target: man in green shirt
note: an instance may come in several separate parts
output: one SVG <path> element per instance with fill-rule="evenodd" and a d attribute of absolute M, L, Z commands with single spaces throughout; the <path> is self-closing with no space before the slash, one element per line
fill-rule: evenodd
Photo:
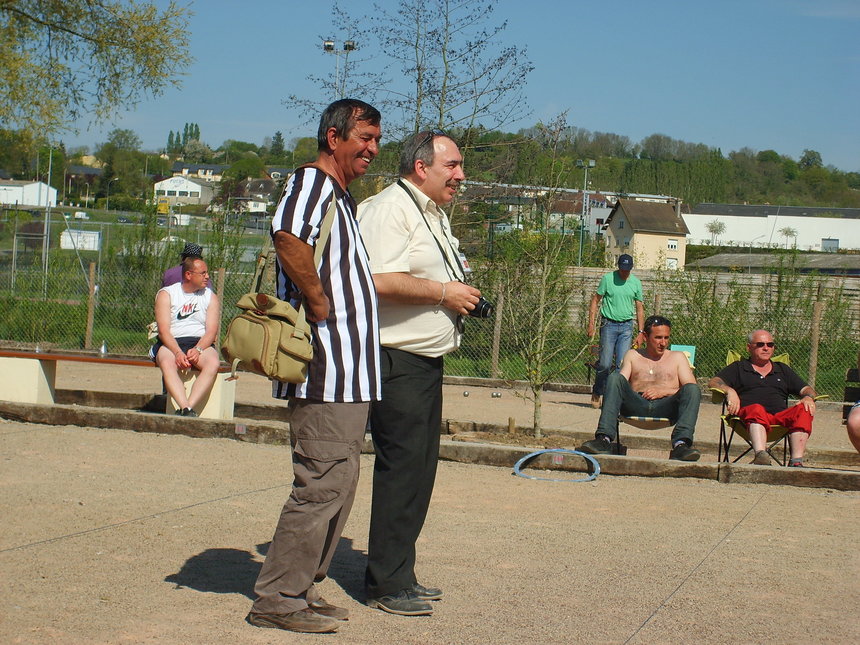
<path fill-rule="evenodd" d="M 618 260 L 618 269 L 603 276 L 596 292 L 592 297 L 589 310 L 588 335 L 593 339 L 596 329 L 596 320 L 599 304 L 600 324 L 600 348 L 595 380 L 592 391 L 591 401 L 592 407 L 598 408 L 605 390 L 607 379 L 614 366 L 619 365 L 631 346 L 633 338 L 633 324 L 636 323 L 638 331 L 636 338 L 638 344 L 642 339 L 644 320 L 644 312 L 642 286 L 640 280 L 631 274 L 633 267 L 633 258 L 628 254 L 622 254 Z"/>

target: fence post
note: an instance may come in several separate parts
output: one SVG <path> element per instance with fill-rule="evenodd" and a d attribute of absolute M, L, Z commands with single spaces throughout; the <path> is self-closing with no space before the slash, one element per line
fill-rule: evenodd
<path fill-rule="evenodd" d="M 654 310 L 652 313 L 655 315 L 660 315 L 661 304 L 662 298 L 662 293 L 656 293 L 654 299 Z"/>
<path fill-rule="evenodd" d="M 216 348 L 220 348 L 220 331 L 222 327 L 224 310 L 225 274 L 225 268 L 217 268 L 216 277 L 216 294 L 217 294 L 221 305 L 219 313 L 219 333 L 215 340 Z"/>
<path fill-rule="evenodd" d="M 500 344 L 501 329 L 503 308 L 505 299 L 503 290 L 497 290 L 496 310 L 493 322 L 493 336 L 491 356 L 491 378 L 495 379 L 499 378 L 499 366 Z"/>
<path fill-rule="evenodd" d="M 92 349 L 92 343 L 94 320 L 95 298 L 95 262 L 89 262 L 89 276 L 88 285 L 89 289 L 88 300 L 87 316 L 84 347 L 87 349 Z"/>
<path fill-rule="evenodd" d="M 809 377 L 809 384 L 815 389 L 820 335 L 820 327 L 822 311 L 822 303 L 817 300 L 813 304 L 813 318 L 811 326 L 811 345 L 810 354 Z"/>

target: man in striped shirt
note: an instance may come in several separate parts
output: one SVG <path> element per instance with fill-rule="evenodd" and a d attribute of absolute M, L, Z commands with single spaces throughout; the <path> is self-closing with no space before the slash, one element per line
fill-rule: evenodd
<path fill-rule="evenodd" d="M 304 384 L 273 383 L 274 396 L 289 400 L 294 482 L 254 589 L 258 597 L 246 619 L 253 625 L 302 632 L 333 632 L 348 615 L 348 610 L 328 604 L 313 584 L 324 579 L 353 502 L 359 473 L 359 460 L 371 402 L 380 399 L 378 328 L 376 294 L 366 252 L 355 217 L 356 204 L 346 187 L 364 173 L 378 152 L 381 116 L 375 108 L 359 100 L 343 99 L 328 105 L 321 118 L 318 133 L 319 156 L 315 163 L 299 168 L 289 180 L 273 219 L 272 234 L 277 254 L 278 297 L 296 305 L 304 298 L 307 319 L 312 323 L 314 352 Z M 314 247 L 331 200 L 336 200 L 337 208 L 319 266 L 314 265 Z"/>

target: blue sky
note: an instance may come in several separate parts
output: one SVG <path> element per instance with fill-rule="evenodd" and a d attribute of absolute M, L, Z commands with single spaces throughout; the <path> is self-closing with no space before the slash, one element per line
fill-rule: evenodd
<path fill-rule="evenodd" d="M 501 43 L 524 46 L 536 69 L 528 76 L 525 94 L 531 115 L 507 129 L 516 130 L 568 110 L 568 122 L 577 127 L 626 135 L 635 143 L 653 133 L 720 148 L 725 153 L 745 147 L 757 150 L 773 149 L 797 159 L 805 148 L 819 150 L 825 164 L 860 172 L 860 0 L 603 0 L 499 0 L 490 23 L 509 22 Z M 199 123 L 202 139 L 214 148 L 228 138 L 259 143 L 279 129 L 287 140 L 315 133 L 281 103 L 290 93 L 320 99 L 322 91 L 305 80 L 306 75 L 334 75 L 336 57 L 322 52 L 321 41 L 324 37 L 345 38 L 345 32 L 332 27 L 329 0 L 209 0 L 192 2 L 191 53 L 195 59 L 179 90 L 171 89 L 114 119 L 63 138 L 68 146 L 88 145 L 92 150 L 114 126 L 134 130 L 149 150 L 164 148 L 169 130 L 178 130 L 187 122 Z M 392 62 L 381 52 L 373 54 L 373 65 L 386 68 Z M 352 6 L 370 8 L 373 3 L 354 0 Z M 378 0 L 381 5 L 395 6 L 396 0 Z"/>

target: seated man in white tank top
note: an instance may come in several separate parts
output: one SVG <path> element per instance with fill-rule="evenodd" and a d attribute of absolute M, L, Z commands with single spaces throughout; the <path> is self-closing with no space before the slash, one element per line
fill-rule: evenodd
<path fill-rule="evenodd" d="M 159 332 L 158 340 L 151 350 L 150 355 L 162 371 L 167 391 L 179 407 L 177 415 L 196 417 L 195 407 L 207 396 L 214 383 L 220 363 L 220 359 L 214 344 L 219 331 L 220 317 L 220 308 L 217 296 L 212 290 L 206 287 L 209 276 L 206 263 L 200 258 L 187 258 L 182 263 L 182 281 L 158 290 L 155 302 L 155 316 Z M 191 368 L 200 372 L 188 397 L 178 371 Z"/>

